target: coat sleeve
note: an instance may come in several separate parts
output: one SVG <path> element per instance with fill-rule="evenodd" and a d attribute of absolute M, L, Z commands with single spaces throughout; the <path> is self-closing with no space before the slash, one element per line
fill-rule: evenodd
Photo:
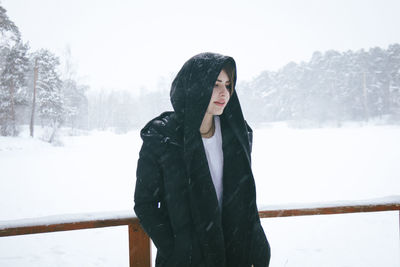
<path fill-rule="evenodd" d="M 270 262 L 271 252 L 271 248 L 261 224 L 258 214 L 257 208 L 255 207 L 256 220 L 255 220 L 251 234 L 250 260 L 250 266 L 259 267 L 268 267 Z M 253 136 L 253 130 L 245 120 L 247 131 L 249 143 L 250 151 L 250 154 L 252 150 Z"/>
<path fill-rule="evenodd" d="M 248 121 L 245 121 L 247 132 L 249 144 L 250 152 L 250 154 L 252 150 L 253 138 L 253 131 L 252 129 L 247 122 Z"/>
<path fill-rule="evenodd" d="M 168 213 L 164 200 L 164 189 L 161 169 L 159 165 L 152 154 L 150 149 L 144 144 L 140 152 L 136 173 L 137 177 L 134 198 L 135 203 L 134 208 L 136 214 L 143 228 L 153 241 L 159 252 L 165 256 L 167 256 L 172 253 L 174 241 Z"/>
<path fill-rule="evenodd" d="M 271 249 L 268 241 L 262 227 L 261 223 L 259 221 L 254 224 L 252 232 L 252 239 L 250 251 L 250 266 L 259 267 L 268 267 L 270 262 L 271 253 Z"/>

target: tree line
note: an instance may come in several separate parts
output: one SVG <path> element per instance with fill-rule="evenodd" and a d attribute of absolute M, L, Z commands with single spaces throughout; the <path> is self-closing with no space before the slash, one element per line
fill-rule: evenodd
<path fill-rule="evenodd" d="M 64 59 L 65 63 L 61 67 L 60 58 L 53 53 L 46 49 L 40 49 L 36 51 L 31 51 L 28 43 L 23 42 L 18 28 L 8 16 L 5 9 L 0 6 L 0 132 L 1 136 L 17 136 L 20 132 L 21 125 L 30 125 L 30 133 L 33 137 L 35 124 L 53 129 L 47 140 L 53 143 L 55 134 L 61 126 L 73 129 L 94 130 L 112 130 L 119 133 L 123 133 L 143 126 L 150 118 L 171 107 L 169 102 L 168 81 L 166 77 L 160 77 L 156 91 L 148 91 L 142 87 L 139 96 L 125 90 L 118 91 L 105 89 L 101 90 L 90 90 L 89 86 L 81 84 L 77 81 L 74 67 L 72 61 L 71 51 L 67 49 Z"/>
<path fill-rule="evenodd" d="M 293 127 L 318 127 L 326 124 L 339 126 L 348 121 L 369 121 L 373 119 L 380 119 L 388 123 L 395 124 L 400 123 L 400 44 L 392 44 L 386 49 L 376 47 L 366 50 L 340 52 L 332 50 L 325 52 L 315 52 L 308 62 L 296 63 L 292 62 L 277 71 L 265 71 L 252 80 L 239 82 L 236 87 L 247 120 L 253 125 L 259 125 L 266 122 L 288 121 Z M 110 126 L 122 132 L 143 127 L 148 120 L 166 110 L 173 110 L 169 101 L 169 88 L 174 76 L 160 80 L 157 90 L 153 92 L 142 93 L 138 96 L 133 96 L 127 92 L 112 92 L 97 94 L 89 100 L 92 105 L 89 112 L 91 116 L 91 128 L 105 129 Z"/>
<path fill-rule="evenodd" d="M 331 50 L 324 53 L 315 52 L 309 62 L 293 63 L 288 64 L 276 72 L 266 71 L 262 73 L 252 81 L 241 83 L 239 92 L 244 106 L 253 107 L 246 110 L 250 121 L 256 123 L 278 121 L 308 122 L 317 125 L 334 122 L 339 126 L 345 121 L 367 121 L 373 118 L 382 118 L 391 123 L 400 123 L 400 44 L 392 44 L 386 49 L 377 47 L 366 50 L 340 52 Z"/>
<path fill-rule="evenodd" d="M 400 123 L 400 44 L 392 44 L 386 49 L 377 47 L 366 50 L 340 52 L 332 50 L 322 53 L 316 51 L 308 62 L 296 63 L 292 62 L 277 71 L 265 71 L 252 80 L 239 82 L 236 89 L 239 95 L 245 116 L 251 125 L 258 125 L 268 122 L 286 121 L 295 127 L 319 127 L 325 125 L 341 126 L 344 122 L 353 121 L 369 121 L 375 119 L 380 119 L 384 122 L 394 124 Z M 158 87 L 154 92 L 143 92 L 137 97 L 128 92 L 97 92 L 89 97 L 90 129 L 106 129 L 111 127 L 119 132 L 123 132 L 143 127 L 147 121 L 164 111 L 172 109 L 169 99 L 169 90 L 173 77 L 160 79 Z"/>
<path fill-rule="evenodd" d="M 0 46 L 0 136 L 18 136 L 20 124 L 30 124 L 30 135 L 34 137 L 34 127 L 37 122 L 41 125 L 52 127 L 52 132 L 48 141 L 52 142 L 57 130 L 62 125 L 68 125 L 72 127 L 82 127 L 82 118 L 87 115 L 87 98 L 85 94 L 87 87 L 78 83 L 73 76 L 73 70 L 69 64 L 67 55 L 64 77 L 62 79 L 59 69 L 61 59 L 47 49 L 40 49 L 36 51 L 31 51 L 28 43 L 23 42 L 18 27 L 8 17 L 4 8 L 0 6 L 0 35 L 1 39 Z"/>
<path fill-rule="evenodd" d="M 30 125 L 30 135 L 34 136 L 34 126 L 38 125 L 53 129 L 47 141 L 53 142 L 55 133 L 61 126 L 89 130 L 97 129 L 102 130 L 112 129 L 116 132 L 122 133 L 143 127 L 146 122 L 163 111 L 172 109 L 169 99 L 169 88 L 173 77 L 160 77 L 156 91 L 140 90 L 140 94 L 136 95 L 129 91 L 93 90 L 77 81 L 70 50 L 65 55 L 62 76 L 59 57 L 46 49 L 31 51 L 28 43 L 23 42 L 18 28 L 8 17 L 4 8 L 0 7 L 0 136 L 18 136 L 21 125 Z M 323 53 L 315 51 L 309 62 L 290 63 L 277 71 L 265 71 L 251 81 L 238 82 L 237 88 L 246 118 L 252 124 L 279 121 L 290 121 L 300 125 L 305 124 L 320 125 L 333 122 L 340 126 L 343 121 L 367 121 L 373 118 L 382 117 L 393 123 L 400 123 L 400 44 L 392 44 L 386 49 L 377 47 L 366 50 L 340 52 L 332 50 Z"/>

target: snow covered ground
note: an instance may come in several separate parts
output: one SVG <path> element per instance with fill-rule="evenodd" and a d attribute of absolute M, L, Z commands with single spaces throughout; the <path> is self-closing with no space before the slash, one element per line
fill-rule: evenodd
<path fill-rule="evenodd" d="M 259 206 L 295 203 L 366 199 L 396 195 L 400 195 L 400 126 L 363 126 L 351 125 L 345 128 L 289 129 L 283 124 L 272 124 L 261 129 L 254 129 L 253 168 L 257 186 L 257 197 Z M 110 132 L 93 132 L 78 136 L 62 136 L 60 146 L 53 146 L 38 139 L 30 139 L 26 129 L 19 138 L 0 137 L 0 221 L 70 213 L 132 210 L 137 156 L 141 143 L 138 131 L 117 135 Z M 400 265 L 399 212 L 376 212 L 355 214 L 311 216 L 263 219 L 262 223 L 272 248 L 271 267 L 328 266 L 396 267 Z M 128 266 L 128 238 L 126 226 L 110 228 L 74 231 L 0 238 L 0 266 Z"/>

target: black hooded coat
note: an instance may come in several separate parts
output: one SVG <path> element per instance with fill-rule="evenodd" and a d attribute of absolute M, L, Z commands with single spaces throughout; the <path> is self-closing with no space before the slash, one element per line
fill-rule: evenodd
<path fill-rule="evenodd" d="M 143 142 L 138 159 L 134 209 L 143 228 L 151 238 L 157 248 L 156 267 L 174 266 L 241 267 L 251 266 L 264 267 L 269 265 L 270 247 L 260 222 L 257 209 L 255 184 L 251 168 L 252 131 L 244 119 L 236 92 L 232 94 L 228 103 L 220 117 L 223 145 L 223 190 L 222 211 L 219 207 L 199 129 L 211 98 L 215 82 L 224 64 L 228 61 L 236 68 L 233 58 L 214 53 L 202 53 L 191 58 L 183 66 L 172 83 L 170 95 L 174 112 L 165 112 L 148 123 L 141 131 Z M 237 84 L 235 75 L 233 84 Z"/>

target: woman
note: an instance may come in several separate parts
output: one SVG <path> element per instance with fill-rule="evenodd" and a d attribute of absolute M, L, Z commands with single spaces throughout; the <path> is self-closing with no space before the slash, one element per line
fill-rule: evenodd
<path fill-rule="evenodd" d="M 236 81 L 236 66 L 234 58 L 214 53 L 203 53 L 190 58 L 183 66 L 172 83 L 170 95 L 174 112 L 165 112 L 148 123 L 141 131 L 143 142 L 138 161 L 134 208 L 142 226 L 157 247 L 156 267 L 173 266 L 241 267 L 246 266 L 264 267 L 269 265 L 270 248 L 260 223 L 256 203 L 255 185 L 251 167 L 252 130 L 244 120 L 235 89 Z"/>

